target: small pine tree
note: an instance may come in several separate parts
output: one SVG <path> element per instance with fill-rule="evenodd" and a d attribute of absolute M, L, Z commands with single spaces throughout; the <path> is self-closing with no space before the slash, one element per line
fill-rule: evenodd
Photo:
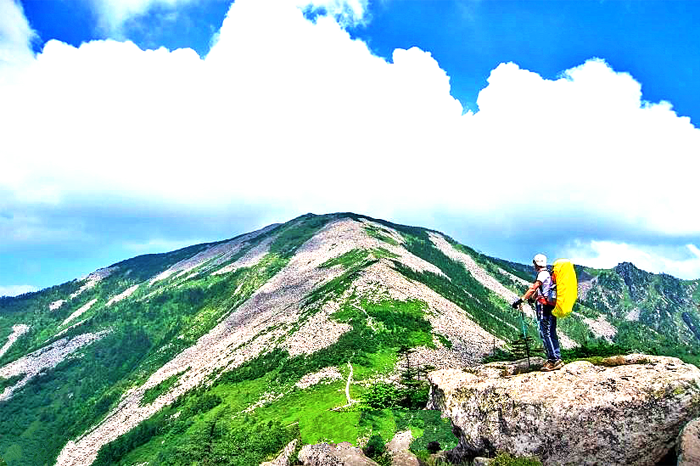
<path fill-rule="evenodd" d="M 408 380 L 412 380 L 412 379 L 416 374 L 416 370 L 411 368 L 410 359 L 410 355 L 416 351 L 417 349 L 403 345 L 397 350 L 397 355 L 400 357 L 405 357 L 406 361 L 406 369 L 403 374 L 404 379 Z"/>
<path fill-rule="evenodd" d="M 518 359 L 528 358 L 528 367 L 529 365 L 529 359 L 534 356 L 540 355 L 543 350 L 542 346 L 538 346 L 533 337 L 526 335 L 521 332 L 518 338 L 510 341 L 509 344 L 510 352 Z"/>

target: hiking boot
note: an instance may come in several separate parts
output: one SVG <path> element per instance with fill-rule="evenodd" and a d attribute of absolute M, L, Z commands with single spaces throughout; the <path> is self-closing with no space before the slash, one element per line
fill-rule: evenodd
<path fill-rule="evenodd" d="M 553 362 L 547 360 L 541 368 L 540 371 L 547 372 L 554 370 L 553 367 L 554 367 Z"/>
<path fill-rule="evenodd" d="M 561 369 L 564 365 L 563 361 L 560 358 L 552 363 L 552 370 L 556 370 Z"/>

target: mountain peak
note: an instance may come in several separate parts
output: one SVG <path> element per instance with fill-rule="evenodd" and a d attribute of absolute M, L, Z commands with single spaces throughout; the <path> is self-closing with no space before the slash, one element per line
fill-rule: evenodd
<path fill-rule="evenodd" d="M 105 271 L 19 299 L 0 299 L 0 336 L 11 336 L 0 359 L 3 395 L 0 405 L 0 451 L 36 451 L 28 439 L 41 439 L 48 447 L 36 457 L 19 453 L 11 463 L 21 465 L 52 463 L 71 465 L 159 462 L 158 451 L 176 458 L 210 420 L 220 419 L 222 432 L 258 429 L 244 420 L 252 416 L 264 422 L 264 429 L 289 443 L 295 435 L 306 445 L 322 439 L 354 443 L 379 427 L 363 423 L 352 407 L 374 386 L 400 384 L 402 374 L 437 369 L 472 367 L 487 355 L 502 354 L 520 334 L 537 335 L 532 309 L 526 305 L 522 315 L 509 306 L 529 285 L 531 278 L 519 265 L 482 255 L 438 232 L 347 212 L 322 215 L 309 214 L 230 239 L 126 260 Z M 631 345 L 641 351 L 663 347 L 698 359 L 693 328 L 700 328 L 700 314 L 693 304 L 693 288 L 679 281 L 645 282 L 647 274 L 628 263 L 610 271 L 593 271 L 573 315 L 561 321 L 559 337 L 564 348 L 609 342 Z M 354 420 L 348 428 L 324 431 L 322 425 L 336 426 L 338 410 Z M 56 393 L 55 402 L 46 407 L 42 393 Z M 250 457 L 250 465 L 277 450 Z M 39 429 L 33 423 L 38 415 L 45 421 Z M 636 294 L 625 292 L 628 279 Z M 298 425 L 298 433 L 283 426 Z M 172 433 L 161 438 L 156 432 Z"/>

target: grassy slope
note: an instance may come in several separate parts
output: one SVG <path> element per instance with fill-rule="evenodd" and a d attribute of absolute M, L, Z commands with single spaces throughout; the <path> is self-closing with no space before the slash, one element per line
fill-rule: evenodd
<path fill-rule="evenodd" d="M 293 385 L 304 375 L 329 366 L 337 366 L 345 379 L 349 373 L 347 362 L 353 363 L 353 381 L 369 381 L 392 371 L 401 346 L 433 345 L 430 323 L 424 318 L 425 306 L 419 302 L 382 301 L 378 303 L 361 301 L 362 312 L 347 303 L 332 317 L 353 325 L 353 330 L 343 335 L 337 343 L 312 355 L 291 357 L 284 351 L 277 350 L 257 358 L 230 372 L 224 373 L 211 388 L 186 396 L 179 407 L 168 408 L 168 414 L 158 413 L 153 421 L 162 423 L 151 434 L 135 431 L 103 449 L 98 464 L 130 464 L 148 461 L 161 462 L 168 458 L 166 464 L 187 464 L 193 457 L 187 453 L 200 439 L 198 433 L 222 411 L 236 422 L 216 421 L 215 428 L 224 431 L 223 438 L 236 438 L 238 430 L 250 428 L 243 410 L 258 401 L 265 393 L 284 394 L 281 398 L 257 409 L 250 416 L 254 423 L 273 426 L 279 436 L 285 438 L 299 437 L 303 443 L 348 441 L 355 444 L 361 439 L 377 434 L 388 442 L 399 429 L 413 428 L 420 438 L 416 448 L 425 448 L 426 442 L 440 437 L 444 444 L 457 441 L 450 433 L 450 426 L 436 413 L 406 409 L 361 410 L 356 408 L 339 412 L 331 410 L 347 404 L 344 392 L 345 380 L 313 386 L 302 391 Z M 188 407 L 199 404 L 199 399 L 217 396 L 221 401 L 206 412 L 198 412 Z M 262 461 L 277 452 L 279 445 L 258 449 L 254 461 Z M 355 399 L 361 398 L 365 387 L 353 383 L 350 396 Z M 168 419 L 177 409 L 182 411 L 175 422 Z M 368 327 L 368 316 L 373 318 L 377 331 Z M 336 294 L 342 290 L 330 287 L 325 293 Z M 241 464 L 238 459 L 230 457 L 231 464 Z M 206 461 L 204 453 L 198 460 Z"/>

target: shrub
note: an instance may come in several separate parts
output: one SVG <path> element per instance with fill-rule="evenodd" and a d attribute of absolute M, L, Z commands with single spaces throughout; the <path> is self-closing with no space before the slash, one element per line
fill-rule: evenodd
<path fill-rule="evenodd" d="M 499 452 L 491 466 L 541 466 L 542 464 L 540 460 L 535 457 L 518 457 L 514 456 L 509 453 L 505 452 Z"/>
<path fill-rule="evenodd" d="M 435 441 L 432 441 L 427 444 L 427 449 L 429 453 L 434 454 L 441 450 L 441 447 L 439 442 Z"/>
<path fill-rule="evenodd" d="M 601 357 L 603 358 L 612 356 L 629 354 L 632 351 L 628 348 L 614 344 L 601 343 L 594 345 L 586 345 L 567 350 L 562 350 L 562 359 L 568 362 L 578 359 Z"/>
<path fill-rule="evenodd" d="M 384 383 L 378 383 L 373 385 L 372 385 L 364 395 L 364 401 L 367 406 L 374 409 L 382 409 L 396 407 L 400 405 L 405 395 L 402 390 L 392 384 Z"/>
<path fill-rule="evenodd" d="M 380 435 L 375 434 L 370 437 L 366 445 L 363 450 L 366 456 L 371 458 L 375 458 L 383 455 L 386 451 L 386 447 L 384 441 Z"/>

